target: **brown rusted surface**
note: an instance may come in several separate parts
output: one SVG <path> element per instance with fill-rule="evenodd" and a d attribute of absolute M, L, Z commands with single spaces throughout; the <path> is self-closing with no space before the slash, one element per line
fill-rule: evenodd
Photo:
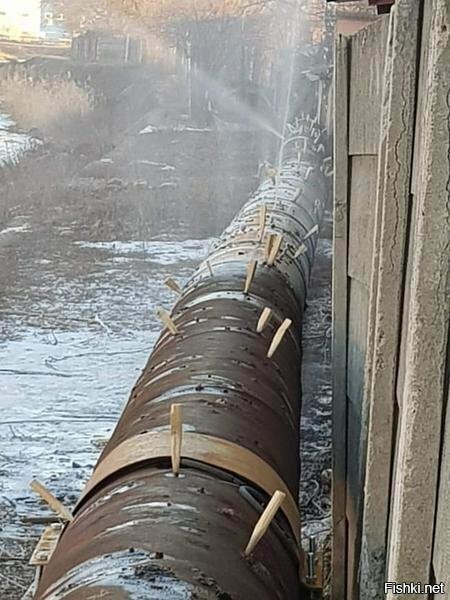
<path fill-rule="evenodd" d="M 263 483 L 262 472 L 275 473 L 288 498 L 297 500 L 300 469 L 298 456 L 301 397 L 300 369 L 302 312 L 318 232 L 307 235 L 321 219 L 323 192 L 322 158 L 311 139 L 320 143 L 314 122 L 306 123 L 304 134 L 312 133 L 303 156 L 282 166 L 275 182 L 265 181 L 221 236 L 209 256 L 182 291 L 170 315 L 177 333 L 164 328 L 111 438 L 99 460 L 92 479 L 75 510 L 75 519 L 65 530 L 40 583 L 37 598 L 159 598 L 211 598 L 251 600 L 302 598 L 299 587 L 299 521 L 284 504 L 252 555 L 246 560 L 242 554 L 272 489 Z M 182 405 L 184 452 L 182 444 L 180 477 L 171 476 L 169 453 L 170 407 L 174 402 Z M 190 443 L 205 436 L 217 439 L 245 462 L 245 469 L 232 460 L 222 461 L 214 449 L 194 455 Z M 271 358 L 266 356 L 274 335 L 285 319 L 293 320 Z M 265 254 L 267 236 L 282 238 L 272 266 L 267 265 Z M 272 309 L 271 319 L 260 334 L 255 331 L 263 308 Z M 247 293 L 243 293 L 250 260 L 259 262 Z M 265 206 L 265 221 L 261 230 L 261 213 Z M 303 243 L 307 251 L 295 255 Z M 256 458 L 253 469 L 247 456 Z M 154 440 L 167 440 L 157 447 Z"/>
<path fill-rule="evenodd" d="M 183 437 L 183 457 L 191 459 L 218 468 L 231 473 L 245 481 L 251 482 L 270 496 L 277 490 L 283 491 L 286 498 L 281 508 L 289 522 L 294 536 L 299 540 L 300 521 L 297 503 L 281 478 L 268 464 L 253 453 L 243 447 L 223 439 L 192 432 L 184 432 Z M 89 482 L 80 502 L 84 501 L 84 496 L 117 471 L 126 466 L 147 462 L 163 457 L 167 459 L 170 455 L 170 434 L 166 431 L 153 431 L 129 438 L 114 448 L 100 464 Z"/>
<path fill-rule="evenodd" d="M 173 477 L 170 469 L 145 468 L 122 476 L 100 490 L 80 509 L 71 527 L 62 538 L 52 561 L 52 569 L 46 569 L 39 589 L 48 589 L 43 598 L 80 600 L 92 597 L 116 599 L 123 598 L 147 599 L 180 598 L 245 598 L 298 599 L 297 559 L 283 522 L 278 516 L 278 526 L 270 528 L 249 559 L 244 558 L 243 553 L 259 514 L 241 494 L 239 485 L 182 465 L 181 477 Z M 272 570 L 277 561 L 277 571 Z"/>

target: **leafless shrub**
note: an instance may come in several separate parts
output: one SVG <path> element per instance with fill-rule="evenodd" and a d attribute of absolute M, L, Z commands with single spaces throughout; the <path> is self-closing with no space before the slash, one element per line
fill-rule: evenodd
<path fill-rule="evenodd" d="M 6 110 L 10 113 L 20 127 L 27 129 L 36 128 L 42 131 L 46 135 L 54 137 L 64 136 L 73 126 L 75 122 L 92 111 L 94 102 L 90 90 L 79 86 L 75 81 L 65 78 L 56 78 L 48 80 L 35 79 L 17 75 L 0 81 L 0 97 Z"/>

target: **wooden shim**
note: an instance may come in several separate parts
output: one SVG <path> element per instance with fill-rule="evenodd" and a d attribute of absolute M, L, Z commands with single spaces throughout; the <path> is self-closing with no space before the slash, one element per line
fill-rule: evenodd
<path fill-rule="evenodd" d="M 258 264 L 256 259 L 251 259 L 249 263 L 248 262 L 245 284 L 244 288 L 244 292 L 246 295 L 249 291 L 252 282 L 256 271 L 257 265 Z"/>
<path fill-rule="evenodd" d="M 292 320 L 287 318 L 286 318 L 280 326 L 274 336 L 268 351 L 267 356 L 269 358 L 271 358 L 277 349 L 281 342 L 286 332 L 292 324 Z"/>
<path fill-rule="evenodd" d="M 267 266 L 272 266 L 274 263 L 280 249 L 283 238 L 282 234 L 277 234 L 274 239 L 271 247 L 269 256 L 267 262 Z"/>
<path fill-rule="evenodd" d="M 274 185 L 276 184 L 276 178 L 278 174 L 278 172 L 276 168 L 271 165 L 271 164 L 266 162 L 265 167 L 265 172 L 266 180 L 269 178 Z"/>
<path fill-rule="evenodd" d="M 300 247 L 298 248 L 294 254 L 294 258 L 298 258 L 299 256 L 303 254 L 307 251 L 307 247 L 302 243 Z"/>
<path fill-rule="evenodd" d="M 172 278 L 169 277 L 165 279 L 164 283 L 166 286 L 177 294 L 181 294 L 181 288 L 177 282 Z"/>
<path fill-rule="evenodd" d="M 60 519 L 57 514 L 53 514 L 39 515 L 24 515 L 20 517 L 21 522 L 26 524 L 41 525 L 48 525 L 52 523 L 59 523 Z"/>
<path fill-rule="evenodd" d="M 270 233 L 269 233 L 266 238 L 264 252 L 265 261 L 267 262 L 269 258 L 275 235 Z"/>
<path fill-rule="evenodd" d="M 262 312 L 259 318 L 256 329 L 257 333 L 261 333 L 263 331 L 267 324 L 272 314 L 272 309 L 265 307 Z"/>
<path fill-rule="evenodd" d="M 165 309 L 161 308 L 160 307 L 157 311 L 157 315 L 166 326 L 168 328 L 172 335 L 176 335 L 178 332 L 178 330 L 174 322 L 170 316 L 170 315 Z"/>
<path fill-rule="evenodd" d="M 180 467 L 181 457 L 182 433 L 182 404 L 172 404 L 170 410 L 170 424 L 171 446 L 171 453 L 172 471 L 175 476 L 178 476 Z"/>
<path fill-rule="evenodd" d="M 263 240 L 265 227 L 267 210 L 267 207 L 268 206 L 264 205 L 260 207 L 259 224 L 259 235 L 258 239 L 260 243 Z"/>
<path fill-rule="evenodd" d="M 250 539 L 244 552 L 245 556 L 247 556 L 251 554 L 259 542 L 265 534 L 277 512 L 284 500 L 286 496 L 283 492 L 276 490 L 272 497 L 256 524 L 251 535 Z"/>
<path fill-rule="evenodd" d="M 46 527 L 34 550 L 29 563 L 30 565 L 41 566 L 48 563 L 55 549 L 62 531 L 62 524 L 53 524 Z"/>
<path fill-rule="evenodd" d="M 316 224 L 306 235 L 303 239 L 303 242 L 307 241 L 311 236 L 318 232 L 319 228 L 318 224 Z"/>
<path fill-rule="evenodd" d="M 31 489 L 45 501 L 52 509 L 55 513 L 59 515 L 61 519 L 69 522 L 73 520 L 73 516 L 69 510 L 42 484 L 36 480 L 32 480 L 30 484 Z"/>

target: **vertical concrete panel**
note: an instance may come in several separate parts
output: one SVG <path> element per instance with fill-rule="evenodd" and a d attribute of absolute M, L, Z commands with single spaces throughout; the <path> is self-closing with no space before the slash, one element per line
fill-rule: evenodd
<path fill-rule="evenodd" d="M 434 526 L 440 445 L 443 395 L 445 390 L 446 356 L 450 309 L 448 299 L 450 236 L 449 200 L 450 182 L 450 6 L 447 0 L 433 0 L 432 7 L 428 58 L 422 87 L 418 92 L 426 96 L 421 126 L 421 147 L 418 158 L 420 162 L 416 171 L 420 176 L 415 195 L 417 221 L 411 236 L 412 251 L 408 331 L 406 347 L 404 385 L 393 493 L 392 524 L 389 547 L 388 581 L 428 581 L 430 573 Z M 400 596 L 389 592 L 388 598 L 414 598 L 413 594 Z"/>
<path fill-rule="evenodd" d="M 349 151 L 351 155 L 351 167 L 348 270 L 350 278 L 351 297 L 348 320 L 348 351 L 347 374 L 348 406 L 347 483 L 348 559 L 347 599 L 359 597 L 357 576 L 361 543 L 361 524 L 363 505 L 365 450 L 368 411 L 364 403 L 366 356 L 368 345 L 368 330 L 372 316 L 369 300 L 372 279 L 371 275 L 373 258 L 374 231 L 377 208 L 377 190 L 378 154 L 383 77 L 389 17 L 384 17 L 351 38 L 350 118 L 349 127 Z"/>
<path fill-rule="evenodd" d="M 345 551 L 344 545 L 338 546 L 337 540 L 341 541 L 347 526 L 347 590 L 342 586 L 334 598 L 339 600 L 357 597 L 357 571 L 359 563 L 361 505 L 363 480 L 363 450 L 362 433 L 366 428 L 362 410 L 372 254 L 373 231 L 376 211 L 380 99 L 388 19 L 382 18 L 349 39 L 345 78 L 336 68 L 336 76 L 340 91 L 336 115 L 336 128 L 343 124 L 342 113 L 350 112 L 350 120 L 345 121 L 348 131 L 348 144 L 336 144 L 334 160 L 345 161 L 345 173 L 351 175 L 345 186 L 346 211 L 345 236 L 351 237 L 335 249 L 334 282 L 334 295 L 340 310 L 334 314 L 334 331 L 343 336 L 342 341 L 335 345 L 334 368 L 339 385 L 335 387 L 334 402 L 335 423 L 334 430 L 334 454 L 340 461 L 338 473 L 343 472 L 345 477 L 335 476 L 334 487 L 340 490 L 345 480 L 346 498 L 342 491 L 339 498 L 345 502 L 344 510 L 339 506 L 340 520 L 335 519 L 334 524 L 336 553 Z M 342 172 L 339 161 L 334 167 L 338 178 Z M 335 504 L 334 513 L 338 514 Z"/>
<path fill-rule="evenodd" d="M 449 508 L 450 504 L 450 410 L 448 410 L 450 398 L 447 397 L 446 405 L 447 409 L 446 422 L 441 455 L 442 459 L 440 471 L 440 483 L 438 492 L 437 513 L 433 557 L 433 568 L 436 581 L 444 583 L 447 594 L 450 589 L 450 512 Z M 446 369 L 450 368 L 449 364 Z"/>
<path fill-rule="evenodd" d="M 367 437 L 367 453 L 360 575 L 360 595 L 365 598 L 382 598 L 384 585 L 385 545 L 389 514 L 390 479 L 392 462 L 395 391 L 402 305 L 407 226 L 410 200 L 410 185 L 415 107 L 418 16 L 418 3 L 414 0 L 398 0 L 392 12 L 388 41 L 389 50 L 387 60 L 380 147 L 379 192 L 378 202 L 379 206 L 377 226 L 377 252 L 374 258 L 372 275 L 373 279 L 371 299 L 373 322 L 368 360 L 365 403 L 369 410 L 369 423 Z"/>
<path fill-rule="evenodd" d="M 414 153 L 415 159 L 413 165 L 413 169 L 411 191 L 412 195 L 416 194 L 417 187 L 420 182 L 420 173 L 418 169 L 421 161 L 420 155 L 423 144 L 423 131 L 421 124 L 423 117 L 423 113 L 426 101 L 426 94 L 418 94 L 417 99 L 416 122 L 414 146 Z M 423 82 L 426 75 L 426 67 L 428 63 L 429 46 L 428 39 L 430 29 L 431 21 L 432 6 L 433 2 L 431 1 L 423 3 L 422 27 L 422 37 L 420 50 L 419 73 L 419 82 Z M 419 89 L 423 89 L 422 84 Z"/>
<path fill-rule="evenodd" d="M 353 155 L 378 154 L 380 108 L 382 92 L 385 49 L 389 20 L 387 16 L 380 18 L 372 24 L 355 34 L 351 37 L 350 108 L 349 135 L 349 153 Z"/>
<path fill-rule="evenodd" d="M 351 278 L 349 292 L 349 313 L 351 317 L 348 324 L 347 378 L 347 388 L 348 402 L 354 405 L 355 415 L 358 415 L 358 421 L 361 414 L 362 399 L 364 380 L 364 367 L 366 351 L 367 333 L 367 318 L 369 299 L 369 294 L 366 286 L 362 283 L 355 279 Z M 348 466 L 348 470 L 354 469 L 354 463 L 359 462 L 358 451 L 358 447 L 352 445 L 352 459 Z M 357 423 L 358 432 L 360 428 L 360 422 Z M 359 439 L 359 433 L 356 433 L 356 439 Z"/>
<path fill-rule="evenodd" d="M 347 411 L 338 403 L 340 420 L 346 416 L 346 434 L 333 436 L 340 449 L 346 435 L 346 456 L 347 588 L 333 598 L 384 598 L 383 583 L 386 577 L 394 581 L 427 581 L 433 564 L 436 580 L 450 582 L 450 523 L 448 513 L 450 498 L 450 423 L 446 429 L 446 438 L 441 441 L 443 394 L 449 392 L 444 383 L 449 316 L 448 290 L 450 237 L 449 212 L 450 178 L 450 81 L 449 0 L 433 0 L 422 4 L 424 15 L 421 48 L 417 48 L 420 3 L 413 0 L 398 0 L 391 14 L 389 34 L 386 19 L 349 38 L 350 60 L 348 143 L 351 170 L 345 157 L 346 188 L 346 243 L 337 246 L 340 255 L 334 277 L 343 276 L 336 288 L 343 294 L 348 313 L 335 312 L 334 318 L 341 316 L 343 322 L 334 325 L 334 332 L 346 330 L 347 339 L 334 349 L 347 352 L 345 384 L 340 371 L 334 373 L 340 384 L 340 398 L 347 396 Z M 420 51 L 420 86 L 417 94 L 417 56 Z M 377 172 L 376 184 L 369 178 L 375 164 Z M 388 54 L 383 78 L 382 74 L 387 40 Z M 360 520 L 361 500 L 365 499 L 362 524 Z M 365 470 L 364 495 L 360 482 Z M 361 558 L 358 549 L 362 530 Z M 343 518 L 333 526 L 342 528 Z M 354 579 L 359 566 L 359 583 Z M 370 154 L 373 168 L 367 167 Z M 397 428 L 396 401 L 399 409 Z M 375 195 L 376 202 L 366 202 Z"/>
<path fill-rule="evenodd" d="M 364 469 L 361 441 L 363 426 L 363 398 L 368 326 L 370 271 L 372 256 L 372 246 L 376 200 L 377 165 L 378 161 L 377 156 L 351 156 L 351 169 L 348 264 L 349 286 L 349 304 L 347 366 L 347 388 L 348 410 L 347 428 L 348 432 L 347 449 L 347 516 L 349 531 L 349 564 L 352 568 L 349 574 L 349 590 L 354 588 L 359 552 L 360 523 L 362 511 L 362 493 Z"/>
<path fill-rule="evenodd" d="M 362 475 L 360 448 L 362 401 L 364 382 L 364 369 L 366 352 L 367 330 L 367 321 L 369 298 L 368 290 L 364 284 L 356 279 L 350 277 L 347 365 L 347 398 L 348 402 L 347 435 L 347 505 L 346 510 L 348 525 L 348 551 L 347 564 L 348 568 L 347 587 L 348 598 L 353 598 L 357 596 L 356 583 L 356 572 L 359 559 L 360 535 L 360 530 L 359 526 L 362 507 Z"/>
<path fill-rule="evenodd" d="M 346 540 L 347 530 L 345 510 L 346 500 L 346 432 L 347 410 L 346 380 L 347 330 L 347 262 L 348 240 L 348 83 L 349 53 L 348 40 L 341 36 L 336 39 L 335 53 L 334 104 L 334 215 L 333 248 L 333 287 L 332 310 L 333 323 L 332 344 L 333 366 L 332 374 L 333 392 L 333 411 L 332 415 L 333 437 L 333 561 L 332 594 L 333 600 L 341 600 L 345 598 L 346 564 Z"/>
<path fill-rule="evenodd" d="M 351 201 L 349 231 L 348 275 L 362 283 L 369 291 L 370 287 L 373 246 L 373 236 L 377 195 L 377 175 L 378 157 L 374 155 L 358 155 L 351 157 L 351 178 L 350 195 Z"/>
<path fill-rule="evenodd" d="M 392 65 L 392 37 L 393 33 L 392 22 L 390 19 L 386 43 L 386 51 L 384 69 L 384 78 L 380 110 L 380 132 L 377 167 L 376 199 L 373 217 L 373 237 L 370 274 L 369 293 L 369 302 L 367 318 L 367 329 L 366 356 L 364 370 L 364 385 L 361 414 L 361 428 L 359 444 L 360 459 L 365 469 L 366 461 L 368 432 L 369 426 L 370 396 L 370 384 L 372 376 L 373 356 L 375 340 L 376 308 L 377 304 L 378 282 L 378 273 L 381 245 L 382 200 L 384 196 L 384 187 L 385 183 L 383 175 L 386 158 L 386 132 L 388 131 L 389 115 L 389 90 L 386 82 L 390 80 Z M 367 545 L 365 541 L 363 523 L 361 523 L 361 544 L 359 562 L 358 581 L 360 589 L 367 590 L 364 579 L 366 574 L 363 564 L 367 553 Z M 361 489 L 362 502 L 364 502 L 364 490 Z M 362 475 L 364 481 L 365 471 Z M 364 512 L 361 521 L 364 517 Z"/>

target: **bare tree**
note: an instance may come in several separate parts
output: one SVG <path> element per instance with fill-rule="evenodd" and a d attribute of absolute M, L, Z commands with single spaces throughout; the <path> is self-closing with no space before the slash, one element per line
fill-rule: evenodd
<path fill-rule="evenodd" d="M 108 0 L 94 0 L 88 3 L 84 0 L 53 0 L 51 4 L 53 11 L 61 13 L 64 15 L 66 26 L 71 32 L 78 31 L 86 27 L 96 26 L 102 24 L 106 24 L 108 20 Z"/>

